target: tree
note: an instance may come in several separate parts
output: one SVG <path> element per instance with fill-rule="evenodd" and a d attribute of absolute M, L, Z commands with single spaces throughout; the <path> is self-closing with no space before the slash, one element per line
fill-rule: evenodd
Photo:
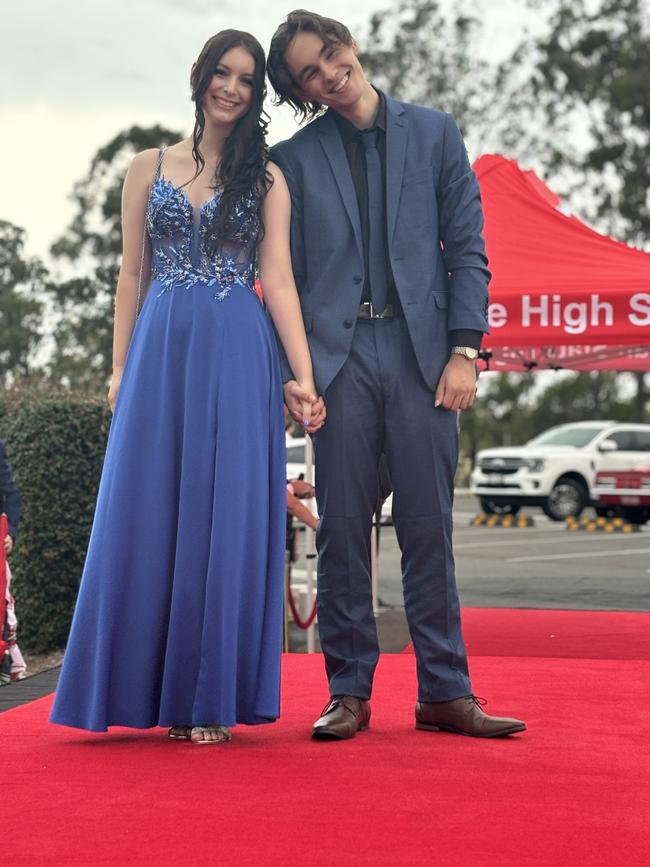
<path fill-rule="evenodd" d="M 477 98 L 481 83 L 490 73 L 490 68 L 486 62 L 479 59 L 476 51 L 472 49 L 481 26 L 479 20 L 461 9 L 450 17 L 446 16 L 436 0 L 401 0 L 398 7 L 384 10 L 373 15 L 361 62 L 370 78 L 380 87 L 398 98 L 426 105 L 435 105 L 453 113 L 458 120 L 470 118 L 474 124 L 482 115 L 481 101 Z"/>
<path fill-rule="evenodd" d="M 556 0 L 555 11 L 550 20 L 548 33 L 533 46 L 536 57 L 535 89 L 554 96 L 544 101 L 544 112 L 550 128 L 555 128 L 558 117 L 573 118 L 574 123 L 567 127 L 575 141 L 563 136 L 557 142 L 563 149 L 563 155 L 556 151 L 553 156 L 556 166 L 560 160 L 570 168 L 574 187 L 585 191 L 584 205 L 592 221 L 608 232 L 640 246 L 647 245 L 650 234 L 650 168 L 647 157 L 650 122 L 650 6 L 646 0 L 602 0 L 596 8 L 582 0 Z"/>
<path fill-rule="evenodd" d="M 471 411 L 460 415 L 461 447 L 462 453 L 473 465 L 477 451 L 481 448 L 496 446 L 521 444 L 531 438 L 534 432 L 531 422 L 531 410 L 535 406 L 534 389 L 534 379 L 532 374 L 506 374 L 489 374 L 482 382 L 487 381 L 487 387 L 481 397 L 477 399 Z"/>
<path fill-rule="evenodd" d="M 650 129 L 650 6 L 647 0 L 603 0 L 595 7 L 584 0 L 556 0 L 556 6 L 549 23 L 549 33 L 535 44 L 536 70 L 531 79 L 536 93 L 553 94 L 553 99 L 545 98 L 542 104 L 549 129 L 557 129 L 559 117 L 563 118 L 563 135 L 556 135 L 554 146 L 547 155 L 548 168 L 563 168 L 571 191 L 579 191 L 582 210 L 593 223 L 604 231 L 640 247 L 648 247 L 650 234 L 650 167 L 647 157 Z M 642 421 L 648 414 L 648 377 L 641 372 L 634 375 L 637 388 L 634 402 L 636 418 Z"/>
<path fill-rule="evenodd" d="M 111 373 L 113 302 L 121 255 L 121 191 L 126 171 L 135 153 L 147 148 L 156 147 L 179 140 L 183 135 L 159 126 L 148 128 L 134 126 L 117 135 L 94 156 L 87 175 L 75 185 L 72 196 L 76 206 L 76 213 L 65 233 L 52 247 L 53 256 L 67 266 L 68 276 L 54 286 L 55 307 L 60 320 L 56 335 L 56 350 L 52 365 L 52 379 L 69 384 L 103 389 Z"/>
<path fill-rule="evenodd" d="M 371 80 L 391 95 L 397 98 L 450 112 L 459 124 L 470 152 L 476 155 L 492 151 L 523 154 L 533 140 L 533 131 L 540 126 L 534 122 L 535 108 L 522 89 L 522 72 L 519 64 L 494 64 L 484 58 L 479 47 L 484 31 L 482 20 L 475 14 L 476 4 L 463 0 L 456 4 L 453 11 L 443 9 L 437 0 L 402 0 L 397 7 L 388 7 L 372 16 L 367 34 L 363 40 L 365 48 L 360 59 Z"/>
<path fill-rule="evenodd" d="M 538 398 L 530 416 L 531 436 L 557 424 L 588 419 L 610 419 L 620 421 L 636 421 L 634 405 L 622 396 L 618 376 L 615 372 L 607 371 L 584 373 L 572 373 L 549 385 Z"/>
<path fill-rule="evenodd" d="M 18 380 L 29 378 L 35 363 L 34 357 L 43 338 L 40 331 L 43 309 L 43 299 L 47 288 L 48 276 L 46 268 L 38 258 L 27 258 L 24 253 L 25 230 L 5 221 L 0 221 L 0 382 L 7 386 Z"/>

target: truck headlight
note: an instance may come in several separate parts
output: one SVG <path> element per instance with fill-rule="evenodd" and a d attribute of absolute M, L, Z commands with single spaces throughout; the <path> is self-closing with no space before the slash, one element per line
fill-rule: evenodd
<path fill-rule="evenodd" d="M 540 458 L 536 459 L 529 459 L 525 462 L 528 469 L 534 472 L 541 472 L 544 468 L 544 460 Z"/>

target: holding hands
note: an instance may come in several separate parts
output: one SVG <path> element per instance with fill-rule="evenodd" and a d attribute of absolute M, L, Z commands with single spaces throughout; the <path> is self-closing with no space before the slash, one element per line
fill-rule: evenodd
<path fill-rule="evenodd" d="M 316 394 L 316 390 L 313 382 L 299 382 L 295 380 L 289 380 L 284 386 L 284 399 L 291 416 L 302 425 L 306 433 L 312 434 L 321 428 L 325 422 L 326 416 L 326 409 L 324 399 Z"/>

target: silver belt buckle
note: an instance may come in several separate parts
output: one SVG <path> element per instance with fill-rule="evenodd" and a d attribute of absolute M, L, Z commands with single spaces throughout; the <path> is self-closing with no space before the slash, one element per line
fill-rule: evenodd
<path fill-rule="evenodd" d="M 373 307 L 372 302 L 363 302 L 360 306 L 359 314 L 361 318 L 376 319 L 381 319 L 392 315 L 392 309 L 389 304 L 381 314 Z"/>

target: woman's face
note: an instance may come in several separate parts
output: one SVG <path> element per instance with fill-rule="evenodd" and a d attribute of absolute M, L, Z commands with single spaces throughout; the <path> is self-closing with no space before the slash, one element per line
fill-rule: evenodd
<path fill-rule="evenodd" d="M 206 120 L 218 124 L 233 124 L 245 115 L 252 101 L 254 84 L 255 62 L 253 56 L 243 47 L 237 45 L 222 55 L 217 65 L 210 83 L 203 97 L 202 106 Z"/>

